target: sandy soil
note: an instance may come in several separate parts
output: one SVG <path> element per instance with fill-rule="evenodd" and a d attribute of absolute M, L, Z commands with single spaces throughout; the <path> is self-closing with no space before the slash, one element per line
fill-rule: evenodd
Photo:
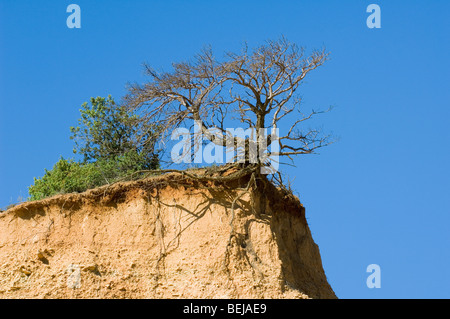
<path fill-rule="evenodd" d="M 133 182 L 120 183 L 79 194 L 66 194 L 39 201 L 22 204 L 0 214 L 0 298 L 337 298 L 325 277 L 318 246 L 314 242 L 305 218 L 305 209 L 296 197 L 285 193 L 272 186 L 246 193 L 238 189 L 243 185 L 207 185 L 192 181 L 175 174 L 166 175 Z M 239 193 L 242 197 L 236 201 L 234 213 L 231 209 L 233 201 Z"/>

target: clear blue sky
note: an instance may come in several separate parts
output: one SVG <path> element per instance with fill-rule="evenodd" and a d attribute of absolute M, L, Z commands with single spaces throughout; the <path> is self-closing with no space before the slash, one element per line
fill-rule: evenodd
<path fill-rule="evenodd" d="M 336 105 L 334 110 L 318 119 L 325 129 L 340 137 L 340 142 L 321 150 L 319 154 L 297 158 L 297 168 L 286 168 L 286 172 L 295 179 L 293 185 L 306 208 L 308 221 L 314 238 L 319 245 L 326 275 L 339 298 L 450 298 L 450 201 L 449 190 L 450 48 L 450 1 L 130 1 L 38 1 L 0 0 L 0 208 L 27 196 L 27 187 L 62 156 L 72 157 L 69 126 L 76 124 L 81 104 L 92 96 L 124 96 L 126 82 L 144 81 L 141 64 L 145 61 L 158 68 L 170 68 L 170 63 L 189 58 L 207 43 L 218 53 L 239 49 L 244 40 L 254 47 L 269 38 L 275 39 L 283 34 L 291 41 L 310 49 L 326 46 L 333 58 L 309 77 L 301 89 L 306 107 Z M 66 8 L 71 2 L 81 6 L 81 29 L 68 29 Z M 381 29 L 368 29 L 366 8 L 371 2 L 381 6 Z M 368 289 L 366 267 L 373 263 L 381 266 L 381 288 Z"/>

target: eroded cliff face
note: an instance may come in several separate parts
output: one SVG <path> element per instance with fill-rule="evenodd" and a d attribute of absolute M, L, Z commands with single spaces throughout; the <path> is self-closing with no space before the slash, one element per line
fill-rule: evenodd
<path fill-rule="evenodd" d="M 240 182 L 235 185 L 202 184 L 175 174 L 169 174 L 134 182 L 120 183 L 79 194 L 67 194 L 35 202 L 25 203 L 0 214 L 0 298 L 336 298 L 325 276 L 318 247 L 313 240 L 305 218 L 305 210 L 296 197 L 287 194 L 270 185 L 263 190 L 258 189 L 246 192 L 240 188 Z"/>

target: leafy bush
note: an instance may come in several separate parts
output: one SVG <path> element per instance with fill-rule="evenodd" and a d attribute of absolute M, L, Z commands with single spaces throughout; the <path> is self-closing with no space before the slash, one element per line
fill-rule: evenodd
<path fill-rule="evenodd" d="M 92 170 L 92 165 L 83 165 L 72 160 L 68 160 L 61 158 L 54 166 L 52 170 L 45 169 L 45 175 L 41 178 L 34 178 L 34 185 L 29 187 L 30 200 L 37 200 L 57 194 L 71 192 L 81 191 L 90 188 L 86 185 L 91 183 L 93 178 L 92 174 L 88 175 L 89 171 Z"/>
<path fill-rule="evenodd" d="M 95 162 L 87 163 L 74 161 L 73 159 L 66 159 L 62 158 L 55 164 L 51 170 L 46 169 L 43 177 L 34 179 L 34 185 L 29 187 L 30 200 L 38 200 L 58 194 L 81 192 L 123 179 L 129 179 L 136 172 L 147 169 L 148 166 L 136 152 L 131 151 L 123 156 L 118 156 L 108 159 L 102 159 Z"/>
<path fill-rule="evenodd" d="M 130 113 L 125 109 L 115 103 L 111 96 L 106 97 L 91 98 L 91 105 L 84 103 L 80 111 L 81 117 L 78 122 L 79 126 L 70 128 L 75 145 L 74 152 L 82 156 L 82 161 L 69 160 L 62 158 L 49 170 L 45 169 L 44 177 L 34 179 L 34 184 L 29 187 L 30 200 L 37 200 L 58 194 L 80 192 L 114 182 L 121 179 L 129 179 L 132 174 L 142 170 L 150 170 L 159 168 L 159 160 L 158 153 L 154 149 L 155 142 L 157 137 L 156 126 L 141 124 L 138 115 Z"/>

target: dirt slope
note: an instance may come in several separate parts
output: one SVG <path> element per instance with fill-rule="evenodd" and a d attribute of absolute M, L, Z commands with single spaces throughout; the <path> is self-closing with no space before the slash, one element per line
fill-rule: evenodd
<path fill-rule="evenodd" d="M 134 182 L 120 183 L 79 194 L 67 194 L 40 201 L 22 204 L 0 214 L 0 298 L 309 298 L 337 298 L 325 277 L 318 247 L 313 240 L 305 218 L 305 210 L 296 197 L 284 193 L 270 185 L 266 189 L 243 194 L 236 202 L 234 213 L 230 208 L 245 180 L 233 185 L 214 185 L 209 191 L 204 185 L 175 174 L 167 174 L 162 176 Z"/>

